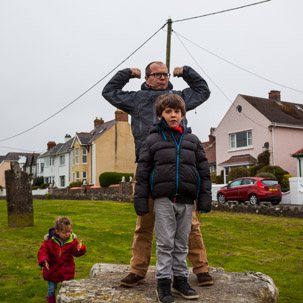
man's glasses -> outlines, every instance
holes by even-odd
[[[170,77],[170,73],[152,73],[147,76],[153,76],[158,79],[159,79],[163,76],[165,78],[169,78]]]

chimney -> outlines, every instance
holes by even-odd
[[[47,144],[47,151],[48,151],[57,145],[56,144],[54,141],[49,141]]]
[[[94,121],[94,127],[95,129],[98,125],[102,125],[104,122],[104,121],[101,117],[99,120],[96,116],[96,119]]]
[[[209,144],[212,144],[215,140],[215,135],[214,137],[211,133],[208,137],[209,137]]]
[[[269,93],[269,99],[270,99],[280,102],[281,100],[280,91],[275,90],[271,90]]]
[[[117,121],[128,122],[128,114],[125,112],[117,109],[115,112],[115,120]]]
[[[70,134],[66,134],[65,137],[65,142],[67,142],[70,138],[71,140],[71,135]]]

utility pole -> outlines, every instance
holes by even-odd
[[[171,45],[171,38],[172,24],[172,20],[170,19],[168,19],[167,26],[167,39],[166,56],[166,64],[168,69],[168,73],[170,69],[170,61]]]

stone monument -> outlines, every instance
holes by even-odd
[[[6,192],[7,200],[8,223],[8,227],[28,227],[34,225],[33,210],[33,204],[32,191],[30,181],[27,173],[22,171],[21,170],[17,162],[11,162],[11,170],[5,171]]]

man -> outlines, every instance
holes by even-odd
[[[150,127],[158,121],[155,109],[155,102],[158,96],[163,94],[170,93],[178,94],[184,99],[186,106],[186,111],[192,110],[201,104],[209,98],[210,92],[207,83],[198,73],[188,66],[176,67],[173,72],[173,77],[182,77],[189,87],[181,91],[175,91],[169,80],[170,75],[166,65],[158,61],[150,63],[146,68],[145,73],[145,81],[142,85],[140,91],[122,91],[123,87],[128,83],[131,78],[141,78],[141,71],[137,68],[127,68],[120,71],[112,78],[104,88],[102,93],[103,97],[115,107],[128,113],[131,117],[131,125],[135,143],[136,160],[138,160],[140,149],[145,139],[149,134]],[[148,269],[150,261],[153,238],[154,219],[153,206],[154,201],[150,198],[149,203],[150,212],[144,216],[138,216],[134,235],[132,252],[134,252],[130,262],[131,266],[130,272],[125,278],[121,280],[120,284],[124,286],[132,287],[143,281]],[[197,276],[199,285],[201,286],[213,284],[213,278],[208,274],[209,269],[207,259],[205,246],[204,246],[199,222],[194,208],[191,231],[189,238],[189,250],[188,257],[193,267],[193,271]],[[185,127],[188,125],[185,116],[181,123]]]

